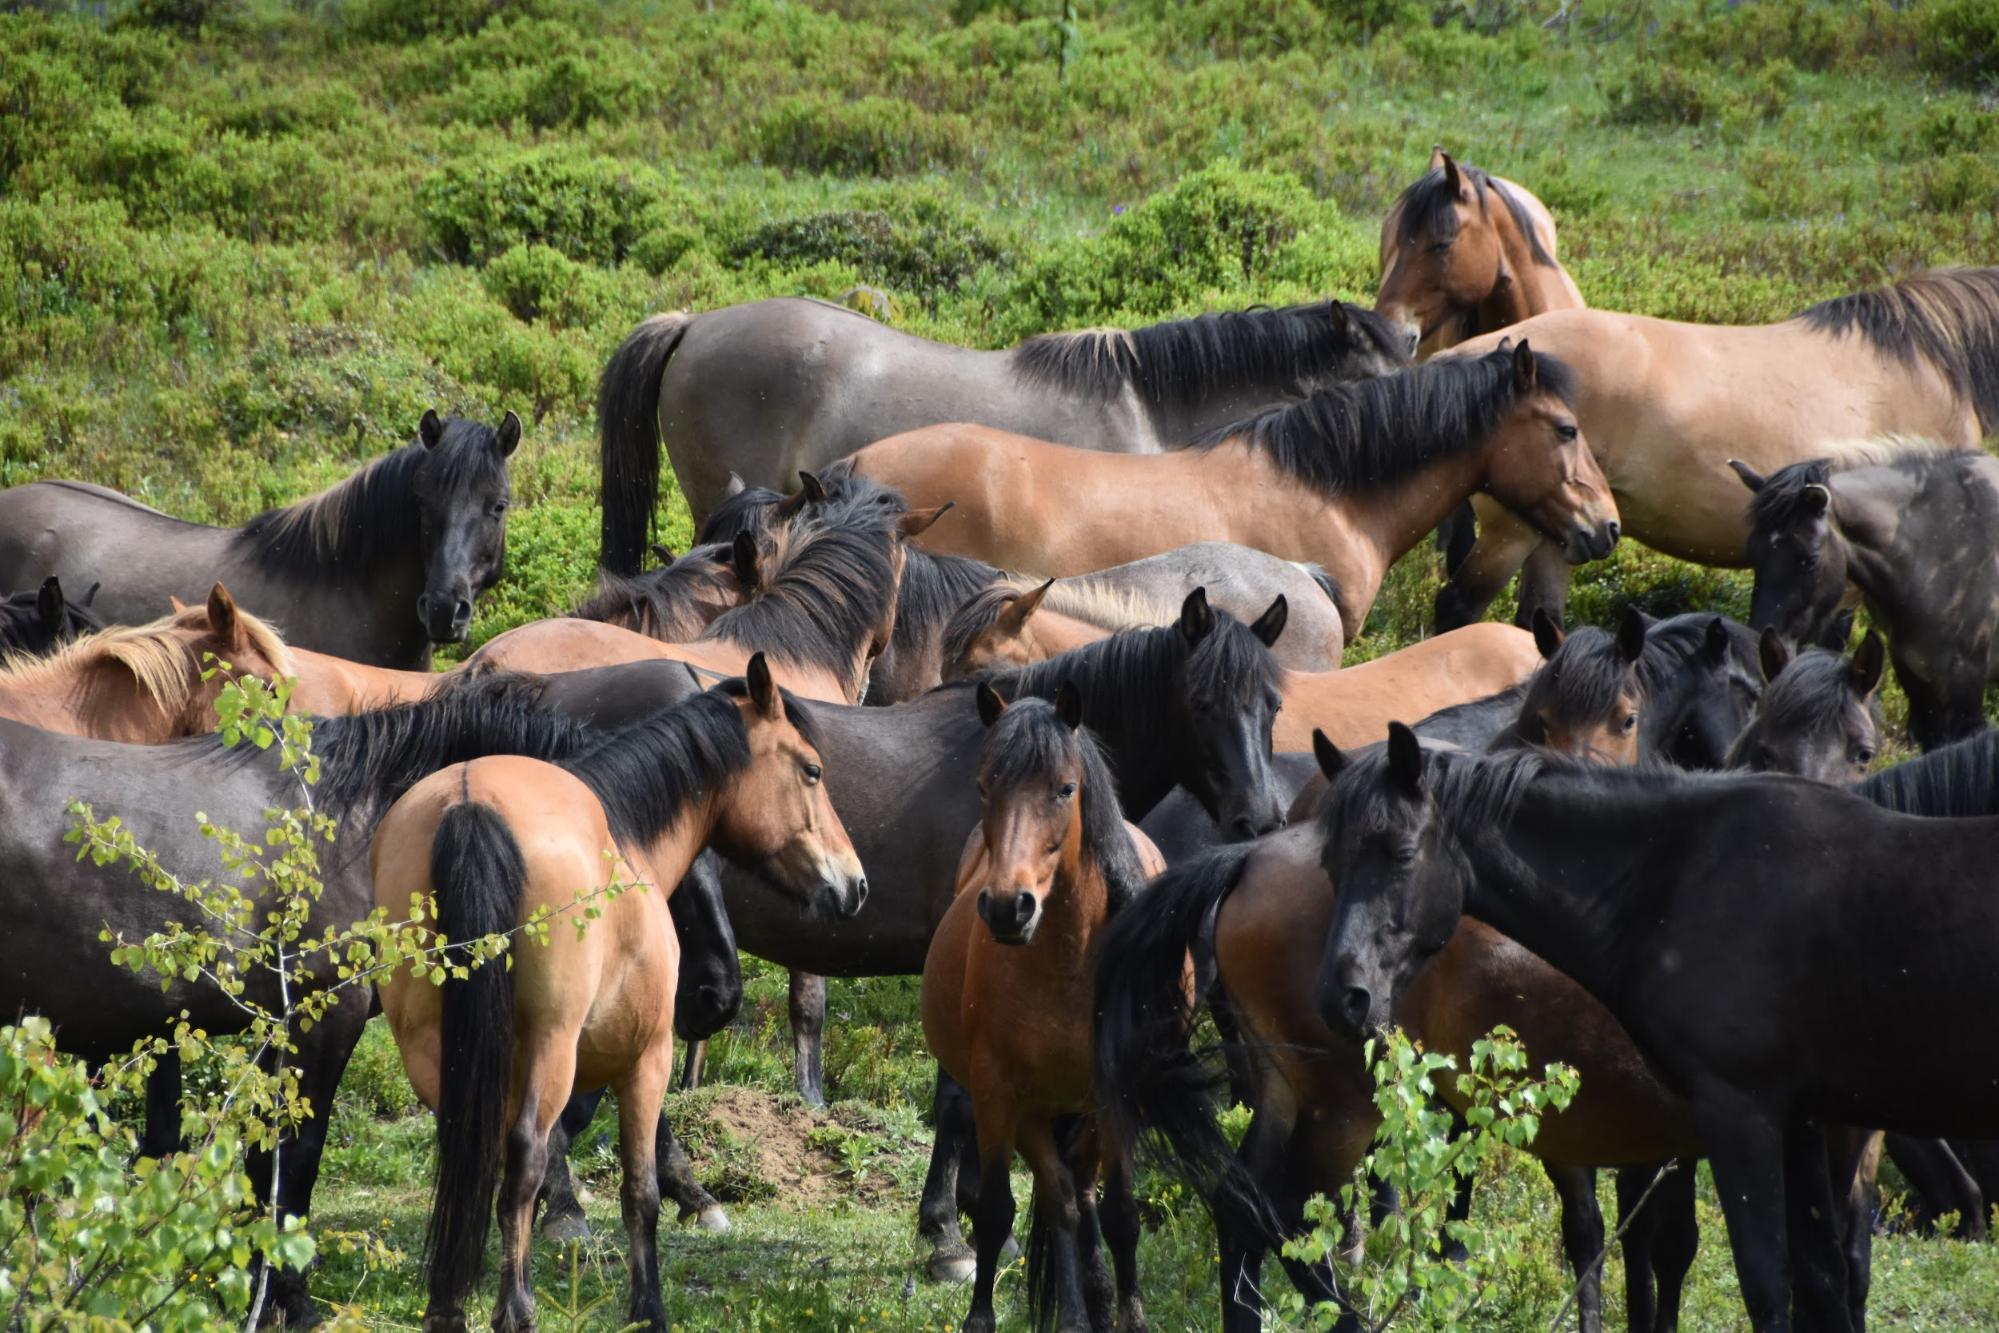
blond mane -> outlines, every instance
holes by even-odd
[[[213,632],[205,605],[185,608],[146,625],[112,627],[75,639],[46,658],[10,652],[0,659],[0,682],[28,689],[59,689],[95,667],[114,666],[128,670],[146,696],[165,713],[179,713],[191,704],[203,664],[192,656],[190,640]],[[236,619],[251,649],[271,663],[280,676],[296,676],[297,670],[291,651],[269,623],[238,609]]]

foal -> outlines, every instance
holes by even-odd
[[[1009,705],[983,682],[976,697],[988,734],[978,768],[983,814],[959,862],[957,894],[936,930],[924,965],[922,992],[925,1037],[944,1071],[969,1086],[974,1107],[980,1168],[976,1223],[977,1265],[966,1331],[985,1333],[994,1327],[993,1284],[1014,1216],[1008,1166],[1018,1150],[1034,1175],[1035,1223],[1029,1245],[1029,1306],[1038,1325],[1053,1298],[1064,1331],[1109,1327],[1109,1283],[1101,1259],[1095,1192],[1100,1142],[1092,1107],[1089,980],[1097,936],[1164,864],[1147,839],[1122,819],[1109,770],[1093,737],[1082,729],[1082,695],[1065,684],[1053,704],[1030,697]],[[1113,1140],[1108,1229],[1116,1270],[1117,1323],[1123,1328],[1143,1328],[1135,1269],[1138,1219],[1122,1148]]]
[[[819,911],[852,915],[865,899],[866,879],[828,796],[807,712],[781,694],[759,654],[744,685],[732,681],[655,716],[561,766],[515,755],[486,758],[440,770],[412,787],[382,819],[369,850],[377,904],[397,920],[428,903],[442,935],[451,942],[516,931],[549,914],[601,910],[601,918],[579,933],[560,921],[541,938],[441,986],[401,969],[381,987],[382,1002],[416,1094],[438,1113],[439,1166],[426,1252],[430,1276],[426,1329],[463,1328],[462,1300],[478,1277],[496,1189],[501,1192],[502,1282],[493,1327],[513,1331],[533,1327],[534,1302],[528,1268],[532,1213],[553,1126],[574,1089],[612,1086],[618,1094],[632,1321],[664,1330],[657,1271],[658,1190],[653,1137],[671,1067],[672,1017],[680,949],[664,900],[709,840]]]

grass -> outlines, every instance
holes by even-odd
[[[592,579],[597,527],[591,401],[596,371],[630,325],[650,311],[873,286],[896,327],[971,345],[999,346],[1045,328],[1143,321],[1256,302],[1372,295],[1377,220],[1436,142],[1536,189],[1560,220],[1562,255],[1592,303],[1688,320],[1767,321],[1921,263],[1990,262],[1999,254],[1999,39],[1995,0],[1578,0],[1473,0],[1084,0],[1071,11],[1049,0],[744,0],[294,0],[117,0],[0,14],[0,485],[65,474],[105,482],[187,518],[232,523],[322,486],[408,437],[425,408],[525,418],[508,580],[481,604],[474,641],[569,604]],[[922,1283],[912,1224],[929,1079],[910,978],[833,984],[827,1051],[833,1118],[788,1110],[783,974],[753,963],[743,1016],[713,1047],[711,1081],[755,1090],[814,1166],[814,1202],[758,1191],[758,1149],[698,1100],[676,1105],[709,1178],[740,1196],[729,1237],[673,1232],[666,1256],[669,1307],[686,1328],[954,1327],[965,1293]],[[332,1244],[315,1289],[381,1327],[416,1326],[428,1127],[377,1024],[342,1090],[315,1223],[400,1252]],[[1875,1326],[1932,1330],[1999,1323],[1999,1263],[1984,1249],[1891,1237],[1876,1250]],[[547,1327],[617,1327],[622,1302],[612,1157],[600,1131],[581,1151],[600,1248],[538,1258]],[[1155,1328],[1211,1327],[1213,1254],[1205,1223],[1168,1181],[1149,1179],[1144,1271]],[[1627,545],[1577,578],[1576,615],[1605,624],[1623,607],[1746,609],[1746,578],[1682,565]],[[1356,653],[1377,656],[1420,635],[1439,573],[1425,548],[1393,570]],[[1742,1322],[1709,1193],[1687,1325],[1731,1329]],[[1551,1221],[1502,1303],[1497,1327],[1543,1327],[1562,1296]],[[1481,1208],[1551,1219],[1553,1198],[1533,1169],[1512,1162],[1481,1191]],[[684,547],[688,515],[669,485],[660,539]]]

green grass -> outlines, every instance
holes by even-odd
[[[1766,321],[1917,265],[1999,258],[1996,0],[1579,1],[1553,26],[1550,0],[1298,0],[1083,0],[1072,23],[1052,0],[750,2],[527,0],[150,0],[85,14],[0,14],[0,485],[65,474],[107,482],[187,518],[230,523],[313,490],[407,438],[425,407],[526,420],[507,581],[481,604],[474,640],[567,605],[592,578],[597,526],[591,404],[596,371],[631,324],[651,311],[873,285],[898,328],[990,347],[1045,328],[1148,320],[1255,302],[1372,295],[1378,218],[1440,139],[1458,156],[1530,184],[1558,216],[1562,255],[1593,304],[1703,321]],[[827,1067],[839,1114],[809,1127],[835,1174],[816,1204],[759,1194],[745,1143],[713,1131],[698,1145],[703,1171],[743,1196],[730,1237],[672,1232],[666,1256],[669,1305],[686,1328],[955,1327],[965,1294],[923,1284],[912,1222],[929,1082],[912,979],[833,984]],[[384,1328],[417,1324],[428,1131],[378,1024],[342,1092],[315,1221],[326,1233],[368,1233],[401,1251],[386,1267],[331,1252],[315,1289]],[[1874,1326],[1930,1330],[1999,1324],[1999,1266],[1988,1249],[1893,1238],[1877,1250]],[[1155,1328],[1211,1327],[1213,1255],[1204,1222],[1168,1182],[1150,1179],[1144,1273]],[[1747,578],[1684,566],[1628,545],[1577,578],[1576,614],[1602,624],[1632,599],[1652,610],[1746,607]],[[613,1171],[601,1130],[581,1152],[602,1247],[582,1256],[573,1293],[560,1254],[539,1256],[545,1327],[615,1327],[622,1302]],[[779,1112],[788,1083],[783,974],[753,964],[744,1015],[713,1048],[711,1080],[759,1090]],[[1357,653],[1378,656],[1421,633],[1438,575],[1425,548],[1393,570]],[[1710,1195],[1687,1325],[1742,1323]],[[1550,1219],[1498,1326],[1543,1327],[1562,1293]],[[1481,1208],[1552,1219],[1552,1196],[1533,1169],[1514,1162],[1481,1191]],[[686,544],[687,513],[668,487],[662,540]]]

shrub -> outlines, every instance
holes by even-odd
[[[392,42],[412,42],[436,35],[475,33],[497,19],[517,15],[528,16],[546,14],[561,7],[550,0],[346,0],[340,10],[343,25],[350,34],[364,39]]]
[[[1988,82],[1999,79],[1999,0],[1940,0],[1919,9],[1919,53],[1923,63],[1931,69],[1966,82]]]
[[[420,189],[420,207],[434,244],[449,259],[480,264],[517,245],[540,243],[582,263],[607,264],[621,261],[636,240],[661,219],[661,201],[669,186],[657,173],[566,147],[519,150],[497,158],[454,161]]]
[[[729,257],[738,262],[758,259],[781,267],[831,261],[850,266],[862,280],[921,294],[940,289],[955,292],[980,266],[1005,263],[1007,256],[972,218],[961,214],[937,221],[906,220],[872,209],[822,212],[775,221],[757,229],[732,247]]]
[[[1627,72],[1604,88],[1611,123],[1697,125],[1710,121],[1718,114],[1724,95],[1715,77],[1705,69],[1641,59],[1634,61]]]
[[[608,285],[600,271],[577,264],[549,245],[516,245],[494,259],[480,275],[485,289],[524,322],[543,320],[562,327],[585,327],[602,320],[612,300]]]
[[[790,170],[858,177],[882,177],[957,166],[973,154],[970,121],[956,113],[932,113],[895,98],[869,96],[850,101],[821,94],[783,98],[757,121],[754,140],[761,161]]]

